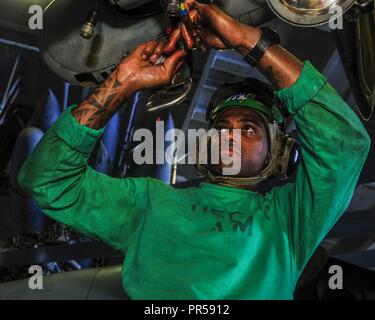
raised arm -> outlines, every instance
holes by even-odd
[[[100,129],[107,123],[123,104],[125,100],[132,96],[134,92],[145,89],[161,87],[170,83],[173,76],[180,66],[186,53],[182,50],[176,51],[162,64],[157,66],[153,65],[159,58],[162,54],[165,46],[165,40],[159,42],[155,41],[150,41],[140,46],[118,66],[111,76],[90,96],[71,112],[79,123],[85,126],[95,129]]]
[[[123,249],[141,221],[147,208],[147,179],[115,179],[94,171],[87,163],[90,154],[96,142],[104,132],[104,126],[111,117],[134,92],[145,88],[161,86],[169,83],[184,54],[183,52],[177,52],[168,59],[163,65],[153,66],[150,59],[153,54],[159,55],[165,45],[152,41],[139,47],[129,56],[124,60],[104,84],[97,88],[96,92],[78,106],[72,106],[62,114],[54,126],[49,130],[25,163],[18,177],[19,185],[33,197],[44,213],[56,220],[73,228],[91,237],[99,239],[118,249]]]
[[[370,138],[361,122],[352,110],[318,71],[308,62],[303,63],[279,45],[275,45],[267,50],[257,67],[268,79],[274,85],[276,95],[282,103],[294,117],[302,149],[302,162],[298,169],[295,183],[281,188],[274,192],[276,201],[283,203],[289,227],[289,234],[294,251],[297,269],[301,271],[316,248],[347,208],[351,199],[370,148]],[[260,38],[260,29],[248,26],[244,36],[244,43],[238,48],[239,52],[246,56]]]
[[[297,270],[301,270],[315,249],[348,206],[370,147],[370,139],[362,123],[351,109],[328,83],[324,77],[308,62],[303,63],[279,45],[274,45],[267,50],[257,67],[275,87],[276,95],[293,116],[296,124],[302,149],[303,160],[298,169],[296,183],[277,188],[272,192],[283,217],[294,254]],[[192,21],[203,26],[199,32],[202,39],[207,45],[220,49],[235,49],[245,56],[251,51],[261,37],[261,29],[240,23],[213,5],[205,5],[193,0],[189,0],[185,3],[189,7]],[[173,50],[177,37],[186,36],[186,32],[175,30],[171,40],[166,49]]]

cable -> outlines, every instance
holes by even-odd
[[[372,103],[370,113],[368,117],[367,118],[362,114],[361,110],[358,105],[357,103],[356,106],[360,115],[363,120],[363,121],[367,122],[371,119],[374,112],[375,106],[375,83],[374,85],[371,96],[372,96]]]

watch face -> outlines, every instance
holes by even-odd
[[[320,25],[328,22],[332,16],[337,14],[337,10],[331,10],[339,6],[344,14],[355,2],[355,0],[267,0],[267,2],[270,7],[278,17],[292,25],[303,26],[307,27]]]

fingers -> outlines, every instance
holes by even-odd
[[[182,26],[172,26],[167,29],[167,34],[169,37],[169,41],[165,48],[164,53],[170,55],[178,49],[178,41],[182,38],[186,46],[190,51],[194,46],[194,41],[193,36],[189,30],[187,29],[185,24],[182,24]],[[200,17],[198,11],[193,8],[196,2],[195,0],[186,0],[185,5],[189,13],[190,19],[193,24],[200,24]]]
[[[194,7],[194,6],[196,2],[195,0],[185,0],[184,2],[185,6],[188,10]]]
[[[186,51],[182,50],[178,50],[165,61],[164,66],[166,72],[166,76],[167,76],[169,80],[181,66],[183,64],[185,56],[186,56]]]
[[[202,2],[198,0],[185,0],[184,3],[186,7],[188,10],[193,8],[197,8],[198,9],[203,7],[208,4],[203,1]]]
[[[165,46],[164,51],[165,54],[170,55],[177,50],[178,45],[178,41],[182,38],[184,41],[187,48],[187,49],[191,50],[194,46],[194,42],[192,36],[183,23],[182,27],[180,27],[172,31],[168,44]]]
[[[180,61],[176,66],[173,72],[173,74],[176,74],[180,68],[181,68],[185,61],[183,60],[184,61]]]
[[[141,52],[141,56],[143,60],[147,61],[150,57],[157,47],[159,43],[157,41],[153,40],[151,40],[140,46],[139,48]]]
[[[174,52],[176,51],[177,45],[178,42],[181,37],[181,29],[180,27],[178,28],[173,30],[171,34],[170,33],[169,41],[166,45],[164,49],[164,53],[168,55],[170,55]]]
[[[192,49],[194,45],[194,41],[191,34],[190,33],[187,28],[185,24],[184,25],[183,23],[181,32],[182,34],[182,38],[183,38],[187,48],[190,50]]]
[[[162,55],[164,51],[164,49],[167,43],[167,39],[163,38],[165,39],[159,40],[161,41],[152,40],[145,43],[139,46],[136,50],[136,51],[140,56],[142,60],[150,62],[154,64],[157,62]]]
[[[166,32],[167,36],[170,36],[173,30],[174,30],[172,26],[171,25],[167,28]]]
[[[201,24],[202,21],[201,16],[198,10],[192,9],[194,10],[189,10],[189,16],[193,24]]]
[[[167,43],[167,41],[166,39],[162,39],[158,44],[154,50],[150,58],[150,60],[154,65],[157,62],[162,55],[164,51],[164,49]]]

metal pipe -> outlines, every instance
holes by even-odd
[[[62,111],[66,110],[68,106],[69,93],[70,89],[70,83],[66,82],[64,84],[64,92],[62,109],[63,109]]]
[[[40,52],[40,49],[36,47],[28,45],[13,41],[2,38],[0,38],[0,44],[3,44],[17,47],[19,48],[28,50],[36,52]]]
[[[2,115],[3,114],[5,110],[5,106],[7,105],[8,100],[9,92],[12,87],[13,79],[14,77],[19,64],[20,58],[20,52],[17,56],[13,66],[12,69],[4,94],[0,107],[0,115]]]

